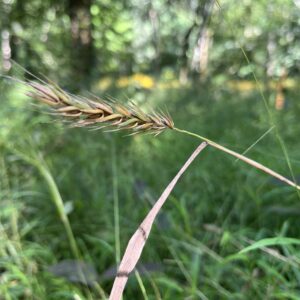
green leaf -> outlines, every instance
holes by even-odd
[[[284,237],[277,237],[273,238],[267,238],[260,240],[249,246],[243,249],[238,252],[239,254],[244,253],[258,249],[262,248],[263,247],[278,245],[283,245],[296,244],[300,245],[300,241],[299,239]]]

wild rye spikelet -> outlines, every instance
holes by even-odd
[[[66,92],[56,85],[52,83],[39,83],[31,81],[26,83],[33,89],[26,94],[32,98],[48,105],[53,109],[54,113],[72,121],[72,125],[75,127],[84,127],[86,126],[98,128],[107,127],[112,130],[131,130],[132,134],[141,133],[151,133],[158,134],[168,128],[172,129],[174,128],[174,124],[170,116],[162,113],[145,113],[138,107],[132,103],[126,105],[113,101],[107,101],[97,98],[97,101],[92,100],[70,94]]]

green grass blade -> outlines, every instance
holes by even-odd
[[[238,252],[240,254],[245,253],[259,249],[264,247],[273,246],[281,246],[293,244],[300,245],[300,239],[291,238],[285,237],[276,237],[274,238],[266,238],[258,241],[247,247],[243,249]]]
[[[28,163],[36,167],[45,181],[52,197],[53,202],[56,207],[59,217],[64,226],[71,250],[73,255],[76,259],[80,259],[80,254],[73,232],[67,215],[64,208],[64,203],[58,188],[54,179],[51,173],[45,163],[41,160],[37,154],[29,155],[26,154],[21,151],[10,145],[5,146],[12,152]]]

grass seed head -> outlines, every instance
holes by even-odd
[[[127,104],[121,104],[115,101],[107,101],[97,98],[97,101],[69,94],[53,83],[39,83],[30,81],[26,83],[32,88],[27,94],[31,98],[39,101],[50,106],[54,113],[67,119],[72,122],[72,126],[77,127],[91,127],[98,128],[107,127],[112,130],[116,131],[121,130],[131,130],[132,134],[143,133],[151,133],[158,134],[167,129],[173,129],[174,125],[173,121],[169,115],[162,113],[146,113],[133,103]]]

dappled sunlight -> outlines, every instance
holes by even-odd
[[[163,89],[175,89],[191,87],[197,83],[190,80],[186,83],[182,84],[177,78],[166,79],[162,77],[157,77],[141,73],[137,73],[130,76],[122,76],[115,80],[113,77],[105,77],[100,79],[94,85],[96,89],[104,91],[109,89],[113,87],[122,88],[134,87],[143,89],[148,90]],[[253,80],[227,80],[223,83],[224,86],[233,91],[246,92],[252,92],[258,89],[257,83]],[[298,89],[300,85],[300,82],[298,78],[288,78],[281,82],[283,87],[287,89],[294,90]],[[279,80],[268,80],[267,83],[261,81],[260,84],[264,89],[268,88],[272,90],[276,90]]]
[[[148,75],[140,73],[136,73],[131,76],[124,77],[120,77],[116,82],[116,86],[120,88],[122,88],[130,86],[135,86],[139,88],[150,89],[154,88],[155,84],[155,79],[152,77]]]

